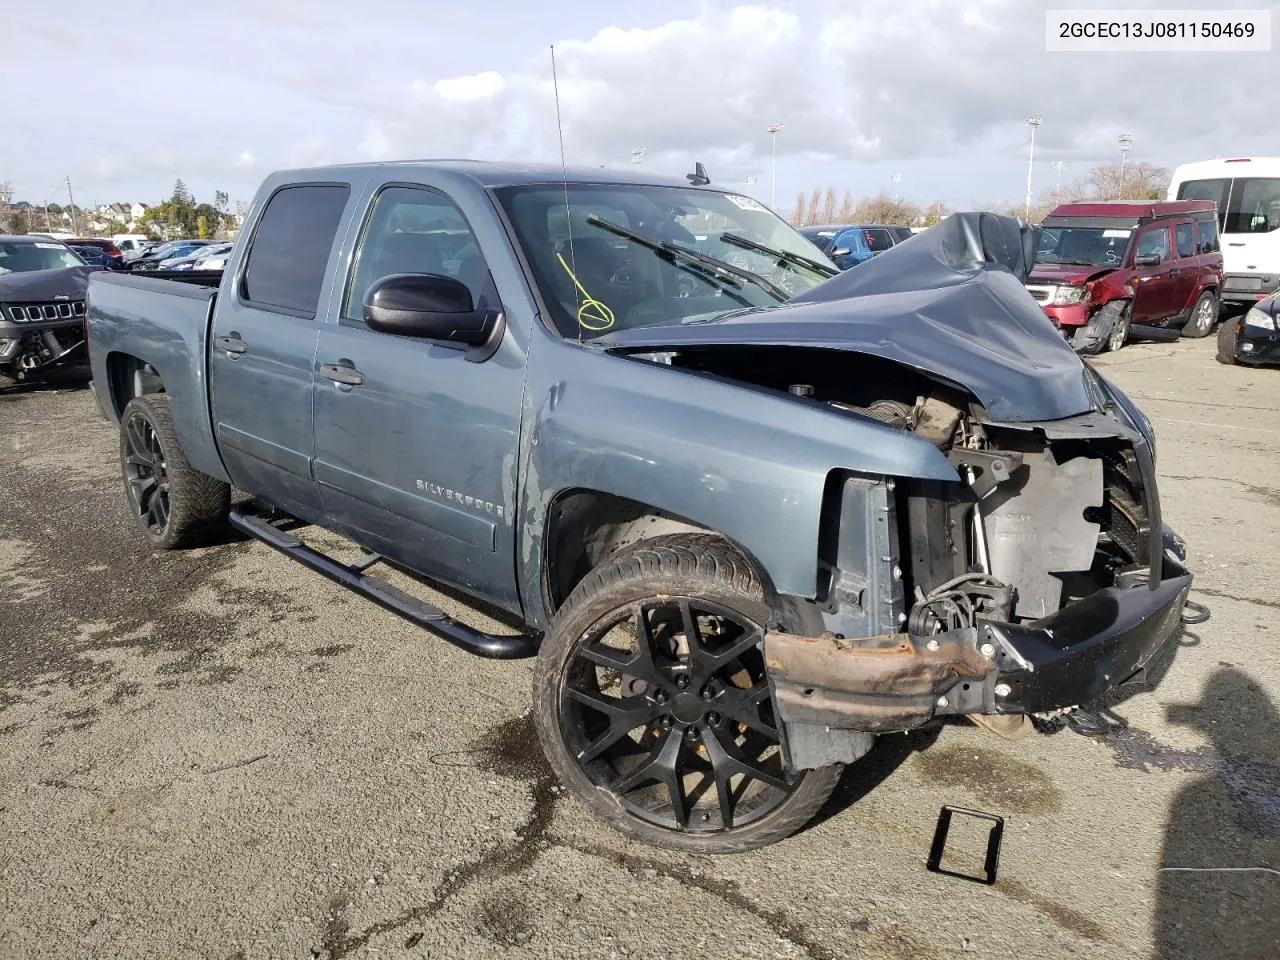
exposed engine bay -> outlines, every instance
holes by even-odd
[[[47,369],[73,360],[82,353],[84,341],[81,328],[79,324],[74,326],[50,328],[23,333],[20,337],[8,338],[0,337],[0,373],[16,380],[24,380]]]
[[[1033,713],[1054,698],[1037,687],[1055,668],[1053,617],[1104,591],[1145,585],[1152,575],[1153,507],[1134,446],[1142,438],[1115,415],[1097,412],[1051,422],[994,422],[968,392],[892,361],[812,348],[717,347],[668,353],[665,363],[787,394],[798,402],[824,404],[844,415],[864,417],[926,439],[947,457],[960,478],[952,483],[835,472],[829,481],[819,544],[820,578],[817,599],[827,631],[819,638],[770,633],[765,648],[795,761],[803,766],[855,759],[870,746],[870,733],[912,728],[943,714]],[[1119,683],[1136,669],[1123,666],[1125,677],[1102,670],[1098,685]],[[1026,690],[1003,681],[1006,672],[1036,679]]]

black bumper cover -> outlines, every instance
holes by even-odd
[[[1153,588],[1146,583],[1105,589],[1074,603],[1050,617],[1024,625],[1002,623],[985,625],[998,643],[995,705],[998,713],[1034,713],[1087,703],[1121,684],[1142,681],[1146,666],[1178,631],[1193,578],[1173,557],[1165,554],[1162,581]]]

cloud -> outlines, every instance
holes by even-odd
[[[68,162],[57,135],[61,118],[74,111],[85,158],[67,172],[99,196],[162,193],[179,174],[199,193],[230,188],[237,197],[252,193],[263,170],[349,160],[449,156],[520,160],[557,160],[559,144],[547,43],[555,43],[565,147],[570,163],[628,165],[633,146],[646,147],[644,169],[679,174],[701,159],[718,182],[770,177],[770,122],[786,124],[776,139],[780,192],[826,184],[876,190],[891,170],[906,169],[908,186],[946,196],[1021,196],[1026,152],[1025,116],[1038,114],[1037,159],[1070,159],[1073,172],[1118,154],[1118,133],[1135,134],[1134,158],[1170,164],[1225,153],[1274,153],[1265,117],[1280,113],[1280,88],[1271,81],[1273,55],[1049,54],[1044,51],[1044,8],[1088,5],[1064,0],[881,0],[854,5],[846,0],[810,0],[806,3],[654,0],[643,6],[566,4],[534,9],[517,0],[495,0],[483,10],[449,6],[409,30],[391,28],[421,13],[417,0],[365,0],[356,7],[333,0],[226,0],[190,11],[192,33],[237,38],[222,54],[214,109],[160,109],[144,98],[124,99],[107,114],[77,111],[83,97],[76,76],[43,71],[40,86],[6,112],[6,142],[23,144],[6,173],[19,189],[39,193]],[[120,50],[139,47],[156,76],[183,70],[188,54],[166,42],[160,27],[120,21],[104,8],[85,8],[68,36],[83,75],[119,75],[129,64]],[[15,9],[17,34],[39,38],[67,32],[52,9],[22,4]],[[15,75],[39,68],[50,50],[42,40],[10,50],[5,68]],[[215,148],[227,143],[253,143],[238,154]],[[1182,0],[1149,0],[1152,7],[1178,5]],[[351,50],[376,50],[353,62]]]
[[[473,75],[438,80],[430,88],[444,101],[471,102],[493,98],[501,93],[505,86],[504,78],[496,71],[487,71]],[[420,81],[415,81],[413,87],[418,90]]]

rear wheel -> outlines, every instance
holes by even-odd
[[[1193,307],[1191,317],[1181,331],[1181,336],[1187,338],[1203,338],[1211,332],[1218,316],[1218,302],[1213,292],[1205,290],[1200,296]]]
[[[1233,318],[1222,324],[1219,328],[1217,339],[1217,348],[1216,359],[1221,363],[1229,365],[1236,364],[1236,354],[1238,342],[1238,321]]]
[[[230,485],[193,469],[183,453],[173,426],[167,397],[161,393],[133,398],[125,408],[121,418],[120,433],[121,464],[126,496],[134,517],[145,536],[156,548],[169,549],[200,545],[217,533],[226,521],[230,503]]]
[[[561,609],[540,651],[534,693],[538,733],[550,764],[567,788],[589,809],[612,827],[648,843],[701,854],[746,851],[782,839],[806,824],[836,787],[840,765],[805,771],[790,770],[785,760],[761,647],[770,612],[759,577],[739,551],[712,535],[679,534],[637,543],[587,575]]]

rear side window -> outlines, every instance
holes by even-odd
[[[871,251],[875,253],[881,252],[888,249],[893,246],[893,242],[887,230],[879,229],[868,229],[866,232],[866,241]]]
[[[1229,180],[1223,178],[1186,181],[1180,184],[1177,194],[1177,200],[1209,200],[1215,202],[1218,208],[1218,220],[1221,221],[1226,209]]]
[[[1193,225],[1189,222],[1180,222],[1175,224],[1175,244],[1178,257],[1182,258],[1194,256],[1196,251],[1193,235]]]
[[[247,301],[266,308],[310,316],[317,313],[327,262],[349,194],[349,186],[336,184],[285,187],[276,192],[269,200],[255,232],[245,269],[242,292]]]
[[[1218,252],[1220,248],[1217,220],[1203,220],[1197,222],[1198,232],[1198,252],[1202,254]]]

